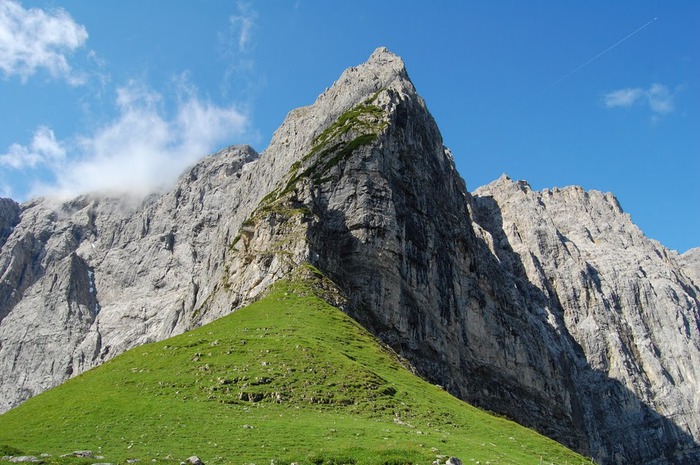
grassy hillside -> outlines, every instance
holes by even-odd
[[[465,464],[477,462],[496,464],[583,463],[588,461],[554,442],[504,419],[491,416],[462,402],[410,373],[396,356],[342,312],[314,295],[320,278],[310,271],[305,272],[306,278],[278,282],[264,299],[213,323],[172,339],[136,348],[0,416],[0,450],[14,448],[14,455],[48,453],[54,457],[77,450],[91,450],[105,458],[93,461],[119,463],[138,458],[142,462],[177,463],[195,453],[207,464],[291,463],[308,464],[429,464],[438,458],[459,457]]]

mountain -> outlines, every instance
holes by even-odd
[[[115,463],[140,462],[177,463],[195,453],[207,464],[232,463],[259,463],[346,464],[369,465],[442,462],[451,455],[463,460],[523,465],[546,459],[547,463],[581,463],[586,460],[559,444],[517,424],[476,409],[411,373],[403,360],[327,300],[342,299],[336,287],[309,265],[302,265],[271,286],[260,300],[212,323],[167,340],[137,347],[98,367],[32,399],[0,417],[0,444],[12,444],[12,455],[48,454],[47,463],[61,463],[59,457],[72,451],[90,450],[97,460]]]
[[[700,287],[700,247],[696,247],[685,252],[681,257],[681,265],[684,271],[691,279],[694,283],[696,287]]]
[[[526,183],[504,177],[469,194],[437,126],[411,82],[401,59],[381,47],[362,65],[347,70],[313,105],[291,111],[261,156],[249,147],[232,147],[206,158],[186,173],[172,190],[141,200],[92,194],[59,204],[43,198],[18,206],[10,201],[3,203],[0,300],[0,389],[3,411],[134,346],[163,339],[215,320],[259,298],[268,286],[308,262],[333,281],[347,298],[336,305],[408,360],[420,375],[466,401],[511,418],[603,463],[690,464],[700,461],[700,332],[698,263],[693,254],[681,256],[644,237],[610,194],[571,188],[533,192]]]
[[[616,463],[645,463],[653,453],[644,449],[650,444],[658,446],[666,440],[666,453],[657,463],[683,462],[682,444],[687,444],[689,464],[697,460],[697,449],[690,437],[698,438],[700,393],[697,388],[699,335],[698,314],[698,288],[690,278],[693,265],[684,263],[678,254],[645,237],[622,210],[616,198],[609,194],[572,187],[534,192],[524,181],[515,182],[505,177],[474,191],[474,211],[495,254],[533,307],[553,329],[570,339],[577,364],[570,398],[584,400],[577,406],[590,439],[609,451],[608,456]],[[611,447],[605,445],[610,434],[623,444],[637,444],[635,453],[623,452],[624,446]],[[672,419],[675,427],[669,430],[668,419]]]

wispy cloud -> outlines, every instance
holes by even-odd
[[[666,86],[659,84],[654,84],[647,90],[646,95],[650,108],[656,113],[663,115],[670,113],[674,110],[674,95],[670,92]]]
[[[34,168],[40,165],[57,166],[65,159],[66,151],[63,145],[57,141],[54,132],[46,126],[40,126],[34,133],[32,140],[29,145],[12,144],[6,153],[0,155],[0,166],[4,166],[18,170],[29,168]]]
[[[199,97],[192,85],[181,84],[175,100],[175,110],[167,112],[164,96],[137,82],[131,82],[117,90],[116,102],[119,114],[110,122],[88,135],[77,136],[65,142],[57,141],[52,131],[44,126],[38,129],[29,145],[13,144],[6,153],[0,156],[0,163],[29,175],[32,171],[49,170],[54,181],[35,184],[30,196],[47,195],[68,198],[84,193],[94,191],[144,195],[171,184],[184,169],[206,154],[210,153],[221,144],[244,135],[248,127],[248,117],[233,106],[221,107]]]
[[[644,90],[637,88],[625,88],[608,93],[604,97],[604,102],[607,108],[624,107],[630,107],[644,95]]]
[[[88,37],[86,27],[76,23],[68,13],[62,9],[47,11],[37,8],[25,9],[17,2],[10,0],[0,0],[0,68],[5,76],[18,75],[24,82],[41,68],[46,69],[53,78],[65,78],[72,86],[84,83],[84,77],[74,71],[68,63],[68,55],[84,45]]]
[[[55,134],[50,123],[38,126],[27,139],[0,149],[0,195],[23,200],[36,196],[55,196],[66,199],[87,192],[127,193],[144,195],[172,184],[183,171],[202,157],[223,146],[254,136],[249,126],[246,96],[256,84],[252,77],[252,54],[257,16],[250,3],[238,2],[227,23],[226,33],[219,36],[226,49],[222,55],[229,63],[222,88],[224,102],[207,98],[191,83],[187,71],[165,87],[170,92],[157,92],[143,77],[114,88],[106,63],[93,50],[85,50],[84,62],[90,67],[89,73],[75,71],[79,67],[71,61],[71,55],[85,45],[88,35],[85,27],[76,23],[64,9],[25,9],[17,0],[0,0],[0,75],[18,77],[24,82],[39,72],[77,86],[99,78],[97,89],[99,105],[112,117],[90,129],[67,134]],[[231,98],[225,86],[235,89],[235,98]],[[90,104],[85,103],[84,114],[90,113]],[[87,92],[95,86],[82,87]]]
[[[604,105],[608,108],[628,108],[637,105],[647,106],[653,112],[653,120],[655,121],[660,117],[669,114],[674,111],[674,94],[663,84],[654,83],[648,88],[626,88],[613,91],[604,95],[603,100]]]
[[[236,46],[238,53],[248,52],[251,46],[251,40],[253,31],[256,26],[257,17],[257,13],[248,2],[238,1],[237,6],[238,12],[229,17],[230,26],[229,37]]]
[[[249,99],[256,93],[256,89],[260,86],[260,76],[254,76],[255,64],[253,53],[255,46],[255,31],[257,27],[258,15],[250,3],[240,0],[236,4],[236,12],[229,17],[227,30],[219,32],[219,43],[221,56],[228,64],[222,80],[221,88],[222,94],[227,95],[233,92],[238,96],[247,95]]]

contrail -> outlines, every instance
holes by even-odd
[[[549,86],[552,87],[563,81],[583,68],[602,56],[645,28],[657,20],[659,18],[655,17],[634,31],[607,48],[584,63],[580,65],[565,75],[560,78]]]

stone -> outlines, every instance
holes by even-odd
[[[20,222],[21,207],[13,200],[4,198],[0,198],[0,248],[2,247],[13,230],[16,225]]]
[[[681,255],[679,261],[682,269],[688,277],[694,283],[695,287],[700,287],[700,247],[690,249]]]
[[[447,465],[462,465],[462,461],[458,458],[454,457],[450,457],[445,463]]]
[[[621,444],[638,442],[638,450],[629,449],[624,454],[601,433],[599,440],[591,441],[591,450],[599,461],[619,461],[622,455],[628,463],[646,462],[651,442],[660,450],[674,450],[679,457],[678,463],[691,463],[697,455],[697,439],[700,435],[700,423],[696,414],[700,396],[695,380],[700,371],[698,308],[698,286],[689,278],[691,262],[643,235],[611,194],[574,187],[533,191],[527,183],[503,176],[496,181],[475,191],[473,201],[476,221],[492,246],[492,252],[511,276],[516,286],[552,332],[566,336],[571,345],[572,362],[579,367],[572,373],[580,380],[573,383],[567,397],[576,401],[584,423],[595,424],[603,431],[621,430],[623,438],[614,436]],[[673,427],[673,434],[657,436],[658,428]],[[672,426],[663,418],[673,418]]]

